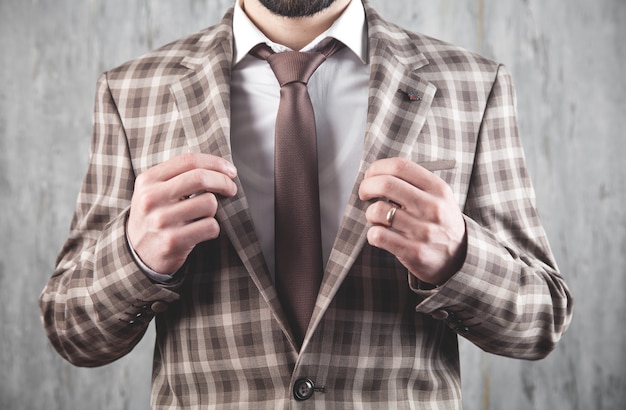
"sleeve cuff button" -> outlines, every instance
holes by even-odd
[[[436,320],[444,320],[448,319],[449,315],[449,313],[445,310],[437,310],[431,314],[432,318]]]
[[[161,301],[157,301],[151,304],[151,310],[156,313],[162,313],[168,310],[168,306],[167,303]]]

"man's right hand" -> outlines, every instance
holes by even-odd
[[[207,154],[183,154],[153,167],[141,174],[136,178],[127,228],[127,234],[131,245],[144,264],[154,271],[165,274],[174,273],[183,265],[188,255],[198,243],[217,238],[221,229],[215,218],[218,205],[216,195],[231,197],[237,193],[237,186],[232,180],[236,175],[236,169],[232,164],[222,158]]]

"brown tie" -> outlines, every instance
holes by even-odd
[[[326,59],[342,48],[344,44],[332,39],[317,52],[303,52],[289,51],[275,54],[266,44],[259,44],[249,54],[268,61],[281,87],[275,137],[275,249],[276,263],[275,282],[279,297],[288,317],[297,342],[301,346],[313,311],[323,275],[316,131],[314,114],[307,87],[308,79]]]

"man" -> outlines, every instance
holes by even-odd
[[[79,366],[104,365],[128,353],[142,337],[151,319],[156,317],[157,336],[154,362],[152,404],[156,408],[461,408],[457,333],[491,353],[525,359],[540,359],[550,353],[571,320],[571,296],[556,267],[537,215],[517,131],[514,92],[508,72],[496,63],[428,37],[407,32],[383,20],[364,0],[240,0],[218,25],[171,44],[104,74],[99,80],[90,166],[78,202],[69,238],[58,259],[57,268],[41,296],[42,317],[51,342],[66,359]],[[307,84],[317,127],[322,252],[325,268],[313,310],[302,333],[296,329],[276,285],[273,185],[274,124],[280,102],[280,87],[267,61],[254,54],[259,42],[271,46],[270,54],[291,50],[316,51],[332,37],[343,45],[318,68]],[[292,284],[298,287],[301,279],[294,272]]]

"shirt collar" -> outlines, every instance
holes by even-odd
[[[341,15],[328,30],[321,34],[300,51],[312,51],[325,39],[331,37],[340,41],[356,55],[365,65],[367,61],[367,29],[364,9],[361,0],[352,0]],[[290,51],[288,47],[271,41],[260,31],[248,17],[240,5],[238,0],[235,3],[233,21],[234,53],[233,65],[239,63],[253,47],[260,43],[266,43],[276,52]]]

